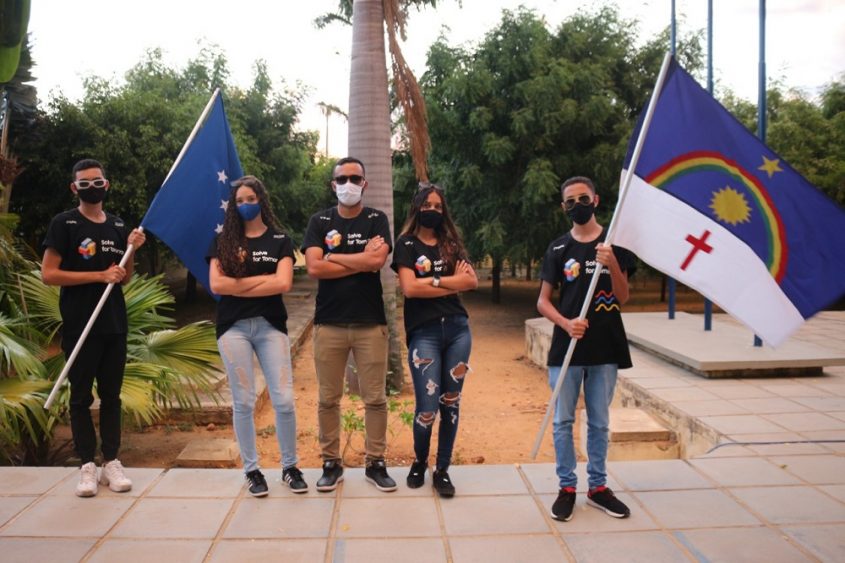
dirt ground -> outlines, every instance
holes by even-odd
[[[491,303],[491,283],[488,279],[481,282],[478,290],[464,295],[463,299],[470,315],[473,345],[470,363],[472,371],[465,381],[461,403],[462,414],[453,460],[457,464],[485,463],[498,464],[530,461],[530,452],[543,417],[549,393],[545,370],[530,363],[524,356],[524,319],[538,317],[535,306],[539,282],[508,279],[503,280],[501,305]],[[151,427],[138,431],[126,424],[121,455],[124,465],[132,467],[172,467],[177,456],[191,439],[213,437],[233,438],[231,425],[208,427],[181,423]],[[294,376],[298,433],[298,452],[301,467],[319,467],[321,463],[317,438],[317,389],[311,342],[310,337],[294,360]],[[401,394],[393,398],[394,411],[390,414],[387,459],[389,465],[409,465],[413,459],[411,426],[402,422],[401,412],[413,413],[413,391],[406,368],[406,383]],[[257,414],[258,444],[261,465],[266,468],[278,467],[280,456],[274,430],[274,420],[271,406],[267,401]],[[660,280],[638,281],[634,278],[631,302],[624,307],[626,311],[665,310],[665,304],[659,303]],[[363,432],[355,431],[341,439],[347,466],[361,465],[363,456]],[[683,288],[678,294],[679,310],[701,312],[701,298]],[[354,403],[346,397],[342,409],[352,423],[364,414],[360,401]],[[536,461],[554,461],[554,452],[549,428]],[[68,437],[67,429],[62,428],[56,437]],[[432,445],[432,453],[436,451],[436,431]]]

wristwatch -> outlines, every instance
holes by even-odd
[[[441,279],[439,275],[435,274],[433,278],[432,285],[434,288],[440,287]]]
[[[330,252],[326,252],[328,253],[324,254],[323,259],[325,261],[329,261],[329,257],[330,257],[332,253]]]

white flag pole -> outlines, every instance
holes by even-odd
[[[44,405],[44,410],[49,410],[66,378],[103,307],[114,287],[115,283],[109,283],[89,319],[66,362],[65,366],[56,381]],[[162,184],[166,182],[181,160],[203,123],[220,91],[218,87],[213,93],[196,124]],[[134,246],[129,244],[119,264],[123,268],[134,252]],[[139,231],[143,232],[143,227],[139,227]]]
[[[619,197],[615,211],[605,237],[605,244],[611,244],[612,236],[619,213],[622,207],[640,155],[646,136],[672,57],[671,53],[667,53],[664,58],[631,159],[622,184],[619,191]],[[545,415],[539,430],[530,456],[532,460],[536,458],[544,435],[552,415],[568,368],[577,342],[576,338],[570,340],[560,373],[548,403]],[[585,319],[603,268],[600,264],[595,269],[583,304],[578,319],[583,320]]]

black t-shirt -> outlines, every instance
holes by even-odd
[[[258,297],[241,297],[230,295],[222,295],[217,305],[216,332],[218,338],[226,332],[236,321],[261,316],[280,331],[287,333],[286,321],[287,313],[281,294]],[[247,238],[247,277],[276,274],[278,262],[284,258],[294,259],[293,244],[289,236],[269,227],[261,236],[254,238]],[[207,253],[206,259],[219,258],[217,246],[219,235],[212,242]]]
[[[433,277],[435,273],[441,276],[454,275],[454,270],[441,258],[438,246],[429,246],[420,241],[415,235],[402,235],[397,239],[391,267],[398,272],[400,265],[413,270],[417,278]],[[435,298],[404,298],[404,323],[407,336],[416,327],[438,318],[451,315],[468,315],[458,296],[454,294]]]
[[[620,370],[632,366],[627,339],[621,317],[620,304],[613,293],[610,272],[604,266],[587,315],[590,326],[575,347],[571,363],[574,367],[607,364],[616,364]],[[560,288],[558,311],[566,318],[573,319],[579,316],[596,264],[596,245],[604,240],[606,232],[593,241],[585,243],[578,242],[568,234],[552,242],[545,253],[541,275],[541,280]],[[570,341],[568,333],[555,325],[547,365],[561,367]],[[636,268],[636,259],[634,254],[623,248],[614,246],[613,250],[622,271],[627,272],[629,278],[634,275]]]
[[[60,270],[81,272],[104,271],[114,264],[119,264],[126,250],[128,233],[124,221],[115,215],[105,213],[107,219],[102,223],[96,223],[88,219],[77,209],[72,209],[53,217],[41,248],[51,248],[62,256]],[[60,311],[63,323],[63,338],[79,337],[107,287],[107,283],[89,283],[80,285],[62,286],[60,292]],[[111,292],[91,330],[91,334],[126,334],[128,330],[125,303],[120,283]]]
[[[340,278],[319,280],[314,324],[386,324],[379,271],[371,272],[361,272]],[[392,242],[387,216],[381,211],[366,206],[355,218],[342,218],[335,206],[315,214],[310,218],[301,250],[305,252],[309,247],[321,247],[324,252],[350,254],[362,252],[370,239],[380,235],[392,250]]]

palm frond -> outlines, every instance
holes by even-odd
[[[159,310],[171,310],[175,300],[173,296],[162,282],[162,275],[152,277],[142,276],[135,276],[123,289],[127,312],[128,328],[130,334],[144,333],[173,327],[175,323],[172,318],[160,314]]]
[[[0,313],[0,371],[21,376],[43,375],[44,369],[37,356],[40,348],[32,342],[19,336],[15,332],[22,331],[29,331],[23,319],[14,319]]]
[[[47,286],[42,282],[40,270],[33,270],[19,275],[18,280],[23,296],[21,306],[27,317],[29,322],[43,332],[47,341],[52,341],[61,326],[62,322],[59,306],[59,297],[60,289],[56,286]]]
[[[34,441],[50,427],[50,421],[43,407],[46,397],[45,393],[49,388],[49,382],[36,380],[24,380],[16,378],[1,378],[0,383],[0,444],[5,445],[0,450],[0,455],[8,458],[9,450],[6,446],[17,446],[26,434]]]
[[[195,377],[220,368],[220,360],[216,342],[214,325],[206,321],[189,324],[176,330],[163,330],[144,335],[137,341],[130,345],[129,355],[135,360],[164,366],[186,377]]]
[[[144,424],[149,425],[160,419],[162,411],[157,402],[153,399],[155,391],[153,382],[156,378],[154,374],[150,377],[144,377],[134,374],[129,377],[125,377],[121,390],[122,409],[125,414],[132,417],[138,425]],[[131,371],[135,371],[139,364],[133,364]]]

